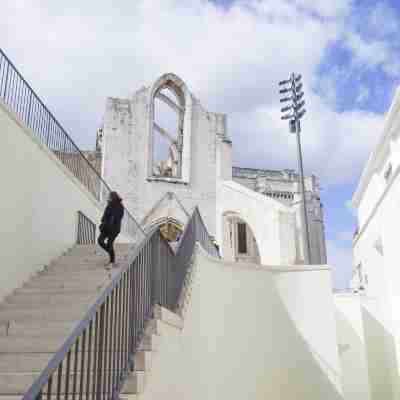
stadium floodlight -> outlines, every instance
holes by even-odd
[[[302,199],[303,229],[305,241],[304,257],[305,264],[311,264],[311,250],[309,233],[307,209],[306,201],[304,175],[302,153],[300,136],[301,128],[300,121],[306,112],[307,111],[303,108],[306,102],[302,99],[305,93],[301,90],[303,86],[301,82],[302,75],[292,73],[289,79],[285,80],[279,82],[279,86],[283,86],[285,87],[279,90],[280,94],[291,92],[291,96],[287,96],[280,99],[281,103],[291,102],[292,104],[281,109],[282,114],[281,119],[284,120],[289,120],[289,131],[296,134],[297,142],[298,165],[300,182],[299,183]]]

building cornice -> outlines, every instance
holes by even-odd
[[[390,146],[390,139],[393,133],[392,127],[396,117],[400,110],[400,87],[397,87],[394,99],[385,118],[384,123],[383,130],[379,140],[375,148],[371,153],[362,173],[357,187],[352,197],[351,203],[354,208],[358,207],[364,194],[373,175],[379,167],[382,161],[389,150]]]

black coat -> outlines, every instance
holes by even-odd
[[[121,223],[124,213],[124,209],[120,201],[115,201],[113,202],[109,202],[104,212],[101,220],[100,231],[114,234],[118,234],[121,229]]]

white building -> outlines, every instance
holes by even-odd
[[[304,240],[302,230],[299,185],[299,176],[292,171],[257,170],[246,168],[232,168],[232,143],[229,138],[225,115],[206,111],[181,79],[173,74],[165,74],[150,87],[139,90],[129,99],[108,98],[103,125],[97,140],[102,159],[102,175],[123,197],[127,206],[145,226],[161,225],[166,221],[174,221],[175,227],[183,227],[189,213],[198,205],[208,228],[219,246],[225,259],[232,260],[245,260],[266,264],[300,264],[304,262]],[[313,264],[326,264],[326,254],[322,208],[320,200],[317,179],[313,176],[306,178],[306,190],[311,248],[311,260]]]
[[[382,133],[365,166],[352,200],[352,205],[357,211],[358,227],[353,238],[354,266],[351,286],[353,294],[336,295],[338,319],[338,329],[342,347],[341,355],[344,376],[353,376],[352,382],[348,381],[347,390],[365,399],[398,399],[400,395],[399,386],[400,290],[399,246],[400,194],[400,91],[398,88],[393,102],[386,116]],[[346,394],[346,383],[343,388]]]
[[[26,84],[10,73],[8,78],[1,68],[14,68],[3,60],[0,64],[0,88],[8,87],[9,96],[0,91],[0,127],[4,139],[0,151],[3,191],[0,210],[2,250],[0,254],[2,269],[0,284],[0,397],[8,399],[23,395],[45,370],[55,379],[47,381],[55,394],[61,385],[63,398],[75,397],[77,388],[64,382],[62,364],[84,371],[75,357],[81,348],[73,332],[89,344],[94,333],[94,345],[99,356],[88,362],[87,372],[96,371],[96,385],[102,391],[104,374],[120,367],[102,368],[103,355],[113,354],[119,357],[125,347],[108,345],[116,328],[131,340],[135,339],[136,322],[126,329],[127,321],[141,321],[140,346],[127,356],[135,356],[134,371],[128,363],[123,372],[128,378],[118,395],[129,400],[280,399],[320,400],[365,399],[365,358],[354,362],[357,351],[348,337],[338,311],[337,319],[339,328],[337,335],[330,269],[327,265],[302,265],[303,243],[300,230],[297,178],[293,171],[270,171],[232,168],[231,155],[232,145],[227,135],[225,116],[205,111],[179,78],[170,74],[163,76],[152,88],[139,91],[129,100],[109,99],[97,152],[84,154],[101,168],[106,182],[122,194],[126,208],[134,214],[146,229],[156,225],[170,242],[176,240],[195,205],[201,209],[196,224],[204,217],[203,235],[208,248],[212,248],[206,228],[214,235],[223,253],[223,260],[206,252],[196,236],[184,265],[174,263],[179,257],[160,239],[156,230],[148,236],[125,213],[126,235],[119,236],[129,254],[119,259],[119,268],[110,272],[104,270],[105,253],[94,252],[95,233],[104,207],[100,194],[103,183],[55,119]],[[161,311],[155,297],[159,276],[154,275],[154,254],[164,270],[187,271],[177,304]],[[309,213],[315,212],[315,219],[311,221],[315,257],[324,264],[325,252],[322,218],[316,180],[312,177],[307,179]],[[155,96],[177,111],[178,135],[171,135],[167,126],[155,126],[153,117]],[[171,258],[157,257],[160,247],[151,247],[152,243],[162,244]],[[86,246],[77,246],[80,231],[90,236]],[[176,100],[163,97],[161,91],[170,88],[176,93]],[[64,358],[56,356],[57,364],[48,363],[61,348]],[[50,392],[34,385],[45,396],[51,396]],[[150,312],[144,314],[145,298]],[[172,282],[164,278],[166,289]],[[375,338],[365,334],[365,342]],[[116,396],[112,391],[104,400]],[[164,147],[158,145],[162,138]]]

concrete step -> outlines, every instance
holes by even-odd
[[[80,254],[78,255],[95,254],[106,254],[102,248],[100,246],[96,245],[75,245],[75,246],[68,250],[67,253]],[[120,243],[114,243],[114,249],[118,251],[125,252],[125,253],[129,251],[133,246],[133,244],[129,243],[130,244]]]
[[[102,268],[92,269],[94,270],[80,269],[79,268],[68,270],[64,269],[55,267],[48,270],[44,272],[41,272],[34,276],[32,279],[46,278],[61,277],[67,278],[75,280],[80,279],[86,279],[91,277],[95,277],[106,276],[109,272],[103,265]]]
[[[108,257],[101,257],[94,259],[89,259],[76,257],[63,257],[52,263],[50,263],[48,267],[45,267],[49,270],[55,270],[63,269],[69,271],[83,271],[89,269],[103,269],[108,262],[109,261]],[[123,266],[127,259],[125,256],[123,257],[117,254],[115,262]]]
[[[154,318],[158,319],[165,323],[173,326],[177,328],[182,329],[183,327],[183,320],[178,314],[174,313],[167,309],[158,305],[156,305],[154,309]]]
[[[35,372],[10,372],[8,373],[0,373],[0,395],[24,395],[34,381],[35,381],[41,373]],[[68,392],[69,396],[73,396],[73,381],[75,376],[76,382],[76,393],[79,393],[81,375],[78,371],[77,375],[70,373],[68,378],[69,384]],[[61,380],[60,394],[65,394],[67,376],[63,373]],[[53,380],[52,389],[54,396],[56,395],[57,381],[57,374],[55,374]],[[87,376],[85,372],[83,379],[83,392],[86,393],[86,380]],[[92,393],[93,389],[92,380],[94,379],[92,374],[89,392]],[[44,398],[46,398],[46,387],[45,385]],[[106,374],[108,371],[104,371]]]
[[[128,377],[121,391],[121,394],[139,394],[144,392],[146,381],[146,372],[140,371],[133,371]]]
[[[110,279],[112,274],[104,269],[96,271],[82,271],[78,273],[58,272],[48,273],[50,272],[43,273],[34,277],[29,281],[25,285],[25,287],[32,284],[43,283],[48,283],[51,285],[58,283],[65,284],[63,283],[73,284],[85,282],[100,282],[107,279]]]
[[[47,365],[54,353],[12,353],[8,354],[4,353],[0,353],[0,373],[13,372],[23,372],[27,373],[32,372],[42,372]]]
[[[160,336],[151,334],[153,335],[146,335],[143,337],[141,342],[138,348],[138,350],[147,351],[157,351],[159,348],[160,343],[161,339]]]
[[[145,334],[148,335],[154,334],[155,335],[161,335],[162,331],[162,321],[161,321],[157,319],[152,319],[148,321],[145,328]]]
[[[84,305],[79,304],[75,306],[72,305],[63,307],[55,307],[31,309],[21,308],[23,309],[12,309],[0,310],[0,324],[6,323],[9,321],[15,321],[19,322],[24,321],[37,321],[42,323],[60,321],[58,322],[69,321],[74,321],[83,317],[90,304]]]
[[[63,287],[63,288],[57,287],[59,288],[49,287],[51,288],[29,287],[22,287],[14,290],[13,295],[23,294],[28,295],[36,295],[40,294],[53,295],[63,294],[64,295],[70,295],[72,299],[74,295],[89,293],[93,294],[98,293],[99,287],[86,288],[79,288],[74,287],[70,288]],[[99,288],[103,287],[101,284]]]
[[[8,373],[2,373],[0,376],[0,395],[24,395],[27,390],[32,384],[35,380],[39,374],[25,373],[16,374]]]
[[[81,289],[92,290],[103,284],[111,278],[107,277],[98,278],[90,280],[69,280],[65,278],[36,279],[38,280],[33,279],[24,284],[22,288],[31,289],[43,289],[43,291],[47,291],[53,289]]]
[[[105,262],[108,258],[108,254],[106,252],[102,252],[104,253],[94,254],[83,255],[72,253],[66,254],[55,260],[49,264],[53,265],[59,262],[63,262],[63,263],[67,262],[76,263],[83,263],[87,262],[89,263],[93,262],[95,263],[104,260]],[[126,259],[129,253],[127,252],[121,252],[115,249],[116,258],[122,259]]]
[[[67,322],[63,321],[56,322],[52,321],[45,324],[43,324],[42,321],[10,321],[10,324],[7,328],[6,324],[0,325],[0,337],[23,337],[27,338],[32,337],[58,337],[62,336],[66,337],[78,323],[78,320],[72,320]]]
[[[73,297],[69,294],[59,293],[61,294],[56,295],[45,293],[36,293],[24,294],[26,293],[12,295],[6,298],[4,302],[0,304],[0,306],[18,306],[23,305],[30,308],[34,308],[39,307],[45,305],[51,306],[55,306],[71,304],[71,299],[72,297],[75,304],[77,302],[79,303],[87,301],[95,297],[91,293],[85,292],[80,293],[76,293]]]
[[[137,351],[134,357],[134,363],[135,371],[150,371],[151,367],[152,357],[152,351]]]

